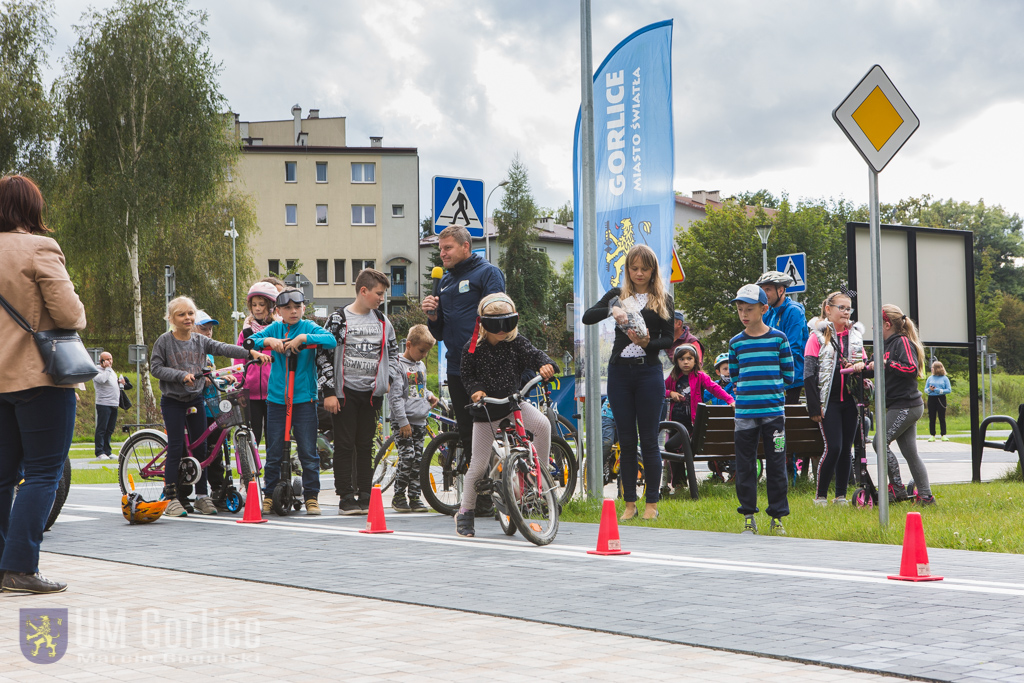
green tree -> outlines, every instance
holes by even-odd
[[[762,189],[755,192],[746,192],[740,193],[730,198],[742,205],[746,205],[774,209],[779,208],[780,204],[780,199],[775,197],[771,192],[765,189]]]
[[[0,10],[0,175],[17,172],[35,177],[45,189],[49,183],[52,167],[49,144],[54,132],[53,110],[42,82],[42,70],[47,62],[47,48],[52,45],[54,32],[50,22],[53,12],[51,0],[7,0]]]
[[[505,275],[507,293],[516,303],[520,316],[520,329],[531,341],[538,345],[542,344],[548,311],[548,289],[553,273],[547,254],[532,249],[538,233],[536,228],[537,210],[530,188],[527,169],[517,154],[513,160],[508,173],[509,184],[505,188],[501,208],[494,212],[494,221],[498,229],[498,241],[502,249],[499,264]]]
[[[77,247],[76,255],[90,266],[117,269],[115,263],[127,264],[134,343],[145,344],[144,299],[153,296],[148,278],[161,245],[184,241],[183,252],[192,258],[187,246],[198,242],[189,231],[198,216],[207,215],[218,200],[226,172],[240,151],[221,112],[226,108],[216,81],[218,68],[209,55],[205,13],[189,10],[185,0],[120,0],[106,12],[88,12],[66,59],[66,73],[56,84],[60,113],[58,159],[62,169],[62,231]],[[142,379],[149,407],[156,409],[149,387],[147,366]]]
[[[566,305],[574,301],[574,269],[573,258],[562,263],[560,270],[554,275],[549,286],[550,294],[548,309],[548,324],[545,328],[547,352],[561,365],[562,355],[567,352],[572,353],[573,349],[574,334],[566,330]]]
[[[1001,307],[999,313],[999,320],[1003,327],[991,334],[990,349],[999,355],[999,362],[1006,371],[1012,374],[1024,374],[1024,303],[1019,298],[1009,294],[1002,294],[1001,299]]]
[[[978,335],[990,335],[1002,329],[1004,325],[1000,318],[1000,314],[1003,307],[1002,293],[995,290],[994,285],[994,268],[992,255],[987,251],[981,255],[982,268],[976,280],[975,297],[976,330]]]
[[[422,239],[429,237],[433,234],[433,220],[431,216],[425,215],[421,220],[419,227],[419,237]]]
[[[568,201],[556,210],[554,213],[555,224],[568,225],[574,222],[574,209],[571,201]]]

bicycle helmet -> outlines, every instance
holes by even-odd
[[[755,284],[759,285],[770,284],[783,287],[790,287],[794,282],[791,276],[776,270],[766,272],[759,277]]]
[[[249,301],[255,296],[260,296],[266,298],[270,303],[271,309],[275,305],[278,294],[277,288],[271,283],[261,281],[256,283],[251,286],[247,295],[247,301]]]
[[[141,494],[133,490],[122,497],[122,514],[130,524],[143,524],[152,522],[161,517],[170,501],[166,500],[154,502],[148,502],[144,500]]]
[[[729,353],[725,352],[718,355],[715,360],[714,365],[715,370],[723,363],[728,363],[729,357]]]

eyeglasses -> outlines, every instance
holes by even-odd
[[[841,305],[837,306],[835,306],[840,312],[847,313],[847,312],[851,314],[856,310],[852,307]]]

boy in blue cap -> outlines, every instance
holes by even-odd
[[[740,505],[737,511],[745,517],[744,534],[757,534],[754,514],[758,512],[756,463],[758,439],[762,440],[766,462],[768,506],[766,511],[772,519],[769,531],[782,535],[786,534],[780,519],[789,514],[787,478],[785,468],[785,386],[793,382],[794,364],[788,341],[783,333],[766,325],[761,318],[769,306],[765,292],[755,284],[747,284],[740,288],[733,301],[744,330],[731,339],[729,345],[729,373],[735,384],[736,400],[735,417],[736,491]]]

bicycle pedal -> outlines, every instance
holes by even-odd
[[[475,485],[475,489],[478,495],[491,495],[494,490],[494,479],[486,478],[477,481]]]

